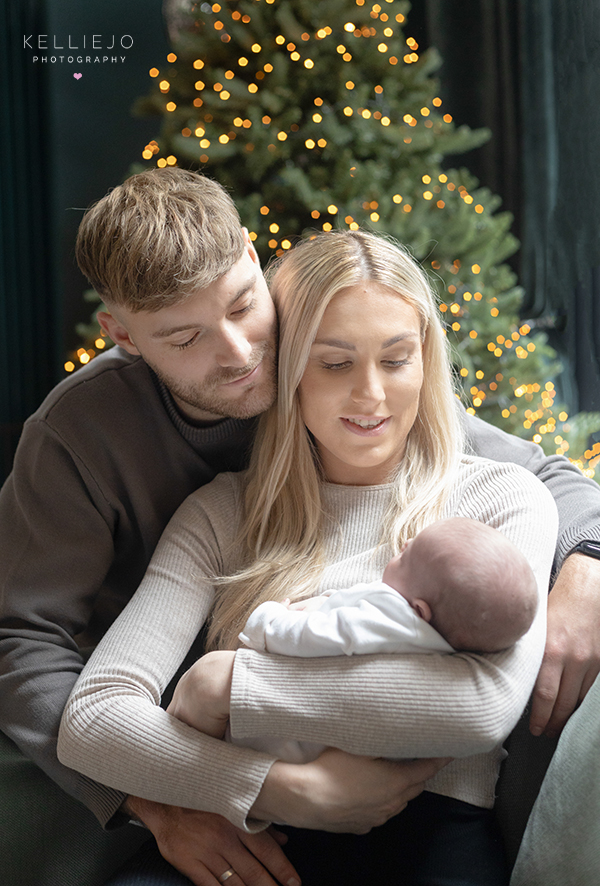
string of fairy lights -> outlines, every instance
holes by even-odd
[[[387,0],[369,6],[370,23],[357,24],[350,19],[343,25],[344,39],[328,25],[317,28],[314,32],[304,31],[292,41],[281,32],[251,41],[242,53],[233,46],[231,60],[215,79],[202,57],[194,58],[191,63],[195,97],[185,107],[179,108],[172,75],[153,66],[148,73],[164,99],[164,113],[187,116],[180,130],[182,139],[197,139],[199,163],[208,164],[214,151],[242,138],[245,152],[252,153],[256,146],[252,134],[257,125],[270,135],[266,150],[273,153],[285,150],[293,140],[301,140],[306,150],[318,153],[329,147],[323,125],[326,112],[332,111],[318,94],[304,126],[292,122],[287,129],[279,128],[270,113],[264,113],[259,122],[239,112],[241,95],[254,99],[275,71],[273,54],[284,53],[288,61],[314,76],[316,85],[329,73],[319,69],[319,51],[328,40],[343,63],[353,61],[353,40],[377,40],[377,49],[392,67],[419,62],[419,45],[413,37],[407,37],[398,52],[397,26],[405,24],[405,13],[397,12],[398,0]],[[530,438],[539,444],[546,435],[552,435],[556,453],[569,456],[568,414],[561,410],[556,419],[553,413],[556,391],[552,382],[525,384],[512,375],[508,380],[516,399],[524,398],[531,408],[524,410],[523,428],[534,432]],[[472,212],[480,216],[486,209],[468,189],[443,172],[421,175],[422,189],[416,194],[393,193],[390,200],[405,213],[412,213],[418,199],[440,211],[445,209],[450,196],[459,197]],[[459,281],[465,270],[457,259],[448,270],[458,278],[446,287],[448,298],[439,305],[448,330],[458,333],[473,304],[489,304],[489,317],[496,318],[501,314],[497,299]],[[339,107],[340,120],[371,120],[385,129],[395,122],[384,104],[384,86],[376,85],[373,90],[380,104],[366,107],[354,99],[360,91],[355,74],[343,82],[347,101]],[[442,98],[436,96],[416,112],[402,115],[404,144],[410,145],[419,127],[436,131],[453,123],[452,115],[441,112]],[[223,44],[230,43],[229,25],[251,25],[252,15],[223,3],[201,4],[204,26],[213,30]],[[487,350],[500,360],[508,351],[524,362],[537,346],[526,339],[532,328],[526,323],[496,336],[487,343]],[[459,370],[466,386],[469,374],[476,375],[468,389],[472,401],[467,411],[474,415],[505,379],[501,371],[486,380],[484,371]],[[355,216],[332,201],[325,208],[311,210],[311,219],[325,231],[345,225],[355,231],[360,225]],[[278,255],[292,246],[292,238],[286,233],[272,208],[265,203],[258,211],[270,235],[267,246]],[[159,142],[152,140],[141,150],[142,159],[161,168],[178,165],[178,157],[172,152],[163,157]],[[64,365],[67,373],[90,361],[107,344],[101,334],[88,349],[82,348]],[[600,442],[573,461],[591,478],[600,459]],[[380,221],[380,207],[376,199],[362,202],[362,211],[374,226]],[[502,417],[507,418],[518,409],[513,402],[502,409]],[[475,262],[466,269],[473,280],[482,270]],[[214,109],[218,108],[222,131],[215,131]],[[173,51],[165,57],[169,67],[179,61]],[[433,272],[441,270],[439,260],[430,261]],[[355,6],[364,10],[368,0],[355,0]],[[471,328],[467,337],[475,340],[481,333]],[[278,0],[254,0],[272,7]],[[229,120],[223,113],[230,101],[232,110]],[[255,241],[260,233],[251,229],[250,236]],[[357,170],[350,166],[350,177]]]

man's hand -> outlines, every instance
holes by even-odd
[[[231,651],[215,651],[207,654],[200,659],[182,676],[177,685],[167,712],[205,734],[221,739],[225,734],[227,723],[229,719],[231,686],[235,653]]]
[[[256,834],[248,834],[236,828],[220,815],[161,804],[129,796],[125,805],[126,811],[140,819],[154,834],[160,851],[165,859],[198,886],[220,886],[219,877],[229,869],[235,872],[227,881],[227,886],[300,886],[300,878],[280,847],[288,838],[271,828]]]
[[[535,735],[545,734],[552,738],[560,733],[571,714],[583,699],[600,671],[600,561],[577,552],[566,559],[548,599],[548,630],[545,654],[534,690],[529,730]]]
[[[278,761],[272,767],[251,811],[252,816],[259,819],[283,822],[292,826],[336,832],[363,834],[402,811],[410,800],[419,795],[424,787],[424,783],[448,763],[450,759],[426,759],[407,762],[395,762],[353,755],[330,747],[313,762],[300,765],[289,764]]]

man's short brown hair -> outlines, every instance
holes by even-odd
[[[80,224],[76,246],[76,256],[79,267],[109,306],[123,306],[133,311],[146,310],[153,311],[177,302],[193,291],[204,288],[229,271],[242,255],[245,243],[239,215],[231,198],[221,185],[197,173],[176,168],[153,170],[134,175],[112,190],[88,210]]]

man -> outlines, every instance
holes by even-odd
[[[233,869],[231,886],[248,881],[264,885],[296,879],[274,835],[242,833],[220,817],[130,798],[75,774],[58,763],[55,748],[60,715],[88,647],[93,646],[135,591],[166,522],[185,497],[220,471],[242,468],[254,429],[253,417],[270,405],[275,395],[276,317],[254,248],[227,194],[218,185],[193,173],[167,168],[131,177],[92,208],[81,223],[77,251],[79,264],[109,308],[98,315],[102,327],[118,346],[60,384],[26,425],[11,475],[1,495],[0,728],[66,791],[89,807],[105,826],[138,817],[155,835],[163,855],[200,886]],[[596,561],[577,552],[568,558],[550,595],[548,645],[532,716],[532,729],[557,731],[594,680],[600,648]],[[600,491],[561,458],[544,459],[540,449],[472,419],[468,427],[476,454],[519,462],[538,474],[556,496],[561,515],[560,563],[581,540],[600,540]],[[328,778],[348,820],[358,832],[383,819],[381,809],[400,811],[441,763],[394,764],[353,758],[336,751],[329,759]],[[332,829],[342,813],[320,798],[307,813],[311,828]],[[294,785],[270,783],[267,775],[265,790],[293,793]]]

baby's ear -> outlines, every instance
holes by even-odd
[[[432,616],[432,612],[431,608],[428,603],[424,600],[420,599],[415,599],[410,602],[413,608],[421,618],[427,622],[431,622]]]

